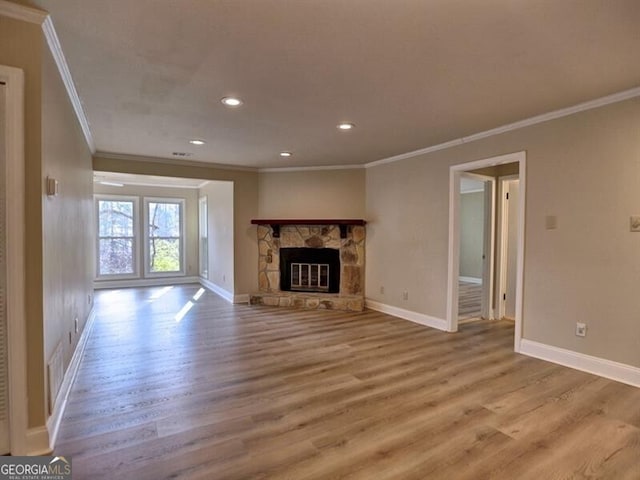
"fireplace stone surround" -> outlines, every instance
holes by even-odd
[[[366,233],[363,220],[319,221],[284,221],[280,224],[273,220],[267,221],[253,220],[252,223],[257,224],[257,234],[259,255],[258,262],[258,277],[259,291],[250,295],[250,304],[311,309],[324,309],[354,311],[362,311],[364,307],[364,278]],[[281,290],[281,265],[280,248],[311,249],[336,249],[339,253],[339,293],[285,291]]]

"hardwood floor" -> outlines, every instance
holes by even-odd
[[[72,456],[75,479],[336,479],[566,479],[571,478],[640,479],[640,389],[512,353],[513,323],[480,321],[462,325],[459,334],[449,334],[372,311],[357,314],[230,305],[209,291],[194,301],[199,285],[169,288],[129,289],[96,293],[97,318],[64,416],[55,454]],[[189,302],[194,306],[180,320],[176,316]]]
[[[458,316],[459,320],[465,320],[478,319],[481,317],[482,293],[482,285],[461,281],[459,281],[458,300]]]

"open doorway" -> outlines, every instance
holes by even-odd
[[[515,320],[516,308],[516,288],[518,245],[517,238],[519,215],[517,207],[520,193],[520,184],[519,175],[508,175],[499,177],[499,208],[498,213],[500,217],[497,264],[498,278],[497,283],[498,287],[497,310],[497,318],[502,319]]]
[[[494,247],[494,201],[495,179],[489,176],[465,172],[460,175],[460,222],[458,300],[458,319],[460,323],[473,321],[483,318],[487,319],[493,317],[491,312],[493,292],[493,264],[491,260]]]
[[[472,319],[482,318],[490,320],[498,318],[511,318],[515,322],[514,335],[514,350],[519,351],[522,326],[522,298],[524,257],[525,151],[450,167],[449,256],[449,277],[447,308],[447,330],[453,332],[457,331],[459,323],[464,323]],[[476,180],[483,183],[481,191],[476,182],[476,203],[469,212],[470,197],[464,197],[475,189],[468,189],[469,180]],[[464,282],[476,284],[474,304],[468,303],[468,287]],[[475,245],[469,253],[471,243],[468,228],[475,223]],[[469,270],[468,255],[472,256],[474,270]],[[464,273],[475,272],[475,276]]]

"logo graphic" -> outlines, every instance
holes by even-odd
[[[14,457],[0,457],[0,480],[71,480],[72,476],[71,462],[71,458],[60,456],[36,456],[32,457],[22,456]]]

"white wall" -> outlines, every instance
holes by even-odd
[[[640,304],[635,299],[640,279],[640,234],[629,232],[629,216],[640,212],[640,99],[636,98],[402,161],[368,168],[366,176],[367,236],[367,297],[376,301],[443,319],[446,315],[448,236],[448,193],[449,165],[525,150],[527,155],[524,303],[523,334],[526,339],[640,367]],[[574,335],[576,321],[588,323],[588,337],[580,338]],[[546,215],[557,215],[557,230],[545,230]],[[409,290],[409,299],[404,301],[400,292]],[[381,284],[385,286],[385,295],[379,293]]]
[[[484,203],[485,193],[483,191],[477,192],[461,193],[460,204],[460,263],[459,276],[482,279],[483,267],[484,219],[485,214]]]
[[[365,213],[365,173],[364,169],[301,171],[289,172],[265,172],[259,174],[259,186],[258,209],[260,218],[363,218]]]
[[[199,196],[207,196],[208,220],[208,255],[209,259],[208,268],[208,274],[206,279],[233,296],[235,292],[234,239],[234,182],[220,181],[212,181],[199,190]],[[257,278],[257,257],[255,258],[256,270],[255,274]]]

